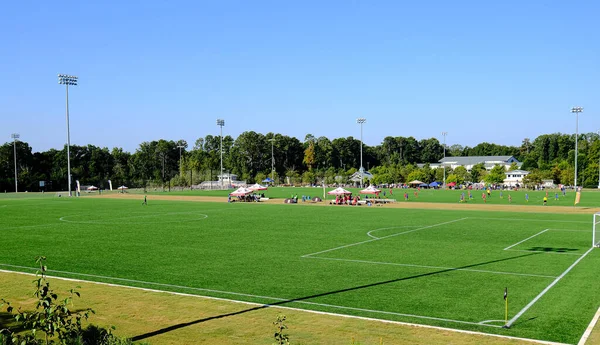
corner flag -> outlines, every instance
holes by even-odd
[[[503,298],[505,299],[503,300],[507,300],[508,295],[507,292],[507,288],[505,288],[504,294]]]

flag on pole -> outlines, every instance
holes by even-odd
[[[507,288],[505,288],[504,294],[503,298],[505,299],[503,300],[507,300],[508,295],[507,292]]]
[[[575,204],[574,202],[575,206],[576,205],[580,203],[581,194],[582,193],[578,191],[579,192],[576,192]]]

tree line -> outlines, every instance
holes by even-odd
[[[73,181],[78,180],[84,185],[93,185],[108,189],[108,180],[112,180],[114,186],[144,187],[149,184],[158,185],[185,186],[196,185],[204,181],[215,181],[220,172],[221,156],[221,136],[208,135],[198,139],[191,148],[185,140],[159,140],[141,143],[134,153],[118,148],[109,149],[90,145],[84,146],[72,145],[70,149]],[[359,170],[361,141],[353,137],[331,139],[307,134],[303,140],[277,133],[263,134],[248,130],[234,139],[229,135],[222,138],[224,172],[229,172],[250,183],[259,182],[272,175],[278,183],[307,184],[322,181],[329,183],[346,183],[348,177]],[[540,135],[532,141],[526,137],[519,146],[507,146],[484,142],[472,147],[457,144],[446,147],[446,156],[482,156],[499,155],[514,156],[523,163],[522,169],[533,172],[527,181],[536,182],[550,178],[556,183],[571,185],[574,178],[575,136],[561,133]],[[443,169],[431,169],[428,163],[436,163],[444,156],[444,146],[435,138],[418,140],[413,137],[395,137],[388,136],[377,146],[362,145],[363,166],[373,174],[375,183],[402,183],[417,179],[427,182],[442,181]],[[45,190],[67,190],[67,165],[66,146],[61,150],[52,149],[35,153],[26,141],[16,141],[19,191],[40,191],[39,181],[45,181]],[[600,150],[600,137],[595,133],[579,134],[578,184],[587,187],[598,187]],[[447,181],[465,182],[498,181],[504,174],[499,168],[488,172],[483,166],[476,166],[469,172],[459,166],[455,171],[446,167]],[[14,166],[13,141],[0,145],[0,190],[14,191]],[[422,168],[416,163],[426,163]]]

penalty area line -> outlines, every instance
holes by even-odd
[[[528,240],[537,236],[548,231],[550,229],[546,229],[529,237],[516,243],[505,248],[502,250],[509,250],[509,249],[514,247],[524,242],[528,241]]]
[[[435,227],[453,223],[461,221],[468,219],[467,217],[463,218],[457,219],[454,220],[436,224],[431,225],[422,227],[415,229],[393,234],[381,237],[374,238],[367,240],[349,244],[317,252],[303,255],[300,258],[304,258],[321,254],[341,249],[358,245],[389,238],[409,233],[427,229]]]
[[[565,276],[584,258],[595,248],[593,247],[587,251],[580,257],[559,276],[541,292],[528,304],[511,319],[510,319],[506,325],[508,327],[510,327],[530,308],[544,295]]]

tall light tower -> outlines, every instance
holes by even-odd
[[[274,138],[267,140],[271,142],[272,152],[272,167],[271,178],[273,184],[274,182],[274,143],[276,140]]]
[[[223,138],[222,129],[226,122],[222,119],[217,119],[217,125],[220,126],[220,158],[221,164],[220,168],[221,182],[221,187],[223,190],[223,178],[224,180],[223,171]]]
[[[576,126],[575,147],[575,170],[574,185],[575,191],[577,191],[578,173],[578,167],[577,163],[578,157],[578,117],[579,113],[583,112],[583,107],[574,107],[571,109],[571,113],[575,113],[576,115]]]
[[[15,184],[15,193],[18,193],[18,183],[17,164],[17,158],[16,143],[18,138],[19,140],[20,136],[20,135],[16,133],[11,134],[11,136],[13,140],[14,148],[14,164]]]
[[[363,162],[363,154],[362,150],[363,144],[362,138],[363,130],[363,124],[367,122],[365,118],[357,118],[356,122],[361,125],[360,126],[361,132],[360,136],[361,140],[360,155],[360,174],[361,178],[360,185],[361,189],[363,186],[364,175]]]
[[[598,189],[600,189],[600,160],[599,163],[599,180]],[[600,137],[600,131],[596,132],[599,134]]]
[[[443,143],[443,149],[444,155],[443,153],[443,158],[446,158],[446,137],[448,133],[449,132],[443,132],[441,133],[444,138]],[[442,162],[443,174],[443,188],[445,188],[446,184],[446,177],[445,164],[445,160],[443,164]]]
[[[69,196],[72,196],[71,187],[71,179],[70,158],[70,134],[69,111],[69,102],[68,93],[69,85],[76,86],[78,82],[78,76],[73,76],[61,74],[58,74],[58,83],[66,86],[66,112],[67,134],[67,153],[68,175],[68,188]]]
[[[179,161],[180,169],[180,173],[181,175],[182,164],[182,160],[181,162],[182,156],[182,148],[184,148],[186,147],[182,145],[178,145],[177,148],[179,148],[180,157]]]

